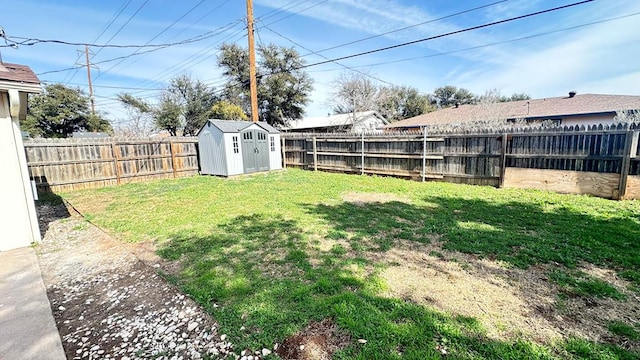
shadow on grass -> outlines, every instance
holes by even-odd
[[[305,327],[309,321],[331,317],[355,339],[367,339],[367,344],[355,344],[334,356],[343,359],[438,359],[442,357],[438,346],[446,348],[450,358],[467,359],[489,358],[538,359],[551,358],[550,351],[524,341],[504,342],[487,339],[476,319],[459,316],[448,316],[407,301],[377,296],[376,278],[359,271],[366,260],[354,259],[337,250],[319,254],[309,243],[310,236],[294,221],[277,216],[249,215],[237,217],[223,225],[212,228],[209,236],[197,236],[187,233],[177,233],[160,247],[159,254],[166,258],[181,261],[182,272],[171,279],[211,312],[220,324],[220,333],[229,334],[237,350],[269,347]],[[393,227],[403,223],[386,223],[388,216],[404,217],[408,221],[429,219],[426,209],[397,204],[358,207],[346,204],[336,207],[319,206],[314,210],[334,223],[335,231],[351,229],[363,234],[382,237],[381,232],[394,231]],[[375,228],[359,225],[358,219],[379,222]],[[414,227],[399,230],[413,233]],[[388,246],[385,239],[380,246]]]
[[[515,201],[502,204],[475,199],[431,196],[424,199],[427,204],[419,206],[402,202],[355,204],[346,202],[336,205],[315,204],[306,206],[309,213],[319,215],[333,226],[329,234],[342,234],[343,238],[350,238],[351,246],[370,251],[384,252],[394,247],[398,239],[427,243],[436,237],[444,249],[472,254],[478,257],[502,261],[511,266],[525,269],[531,266],[541,264],[562,265],[571,270],[585,263],[615,270],[619,275],[632,283],[636,292],[640,283],[640,226],[633,216],[622,215],[606,218],[589,215],[561,206],[545,204],[536,205]],[[575,270],[562,271],[563,281],[557,283],[573,296],[608,297],[624,301],[625,296],[606,283]],[[636,358],[639,353],[631,353],[609,344],[599,344],[579,339],[570,339],[562,345],[563,357],[571,354],[579,358]]]
[[[517,201],[501,204],[481,200],[447,197],[429,197],[424,199],[428,205],[418,206],[401,202],[377,203],[358,205],[346,202],[335,206],[323,205],[311,205],[306,209],[311,213],[318,214],[331,223],[335,230],[351,232],[358,236],[372,238],[380,251],[389,250],[397,238],[428,243],[431,235],[439,235],[445,249],[472,254],[482,257],[500,260],[519,268],[527,268],[532,265],[551,263],[573,268],[583,262],[616,270],[620,276],[640,287],[640,226],[639,222],[631,217],[622,216],[604,219],[576,212],[564,207],[557,207],[552,210]]]
[[[41,235],[44,237],[49,229],[49,224],[54,221],[70,217],[70,214],[64,205],[63,198],[56,194],[51,192],[38,194],[39,199],[35,202],[37,211]]]

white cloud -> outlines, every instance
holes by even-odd
[[[454,81],[480,93],[487,89],[494,88],[502,89],[506,92],[526,92],[539,97],[554,96],[572,89],[580,84],[594,83],[595,80],[606,81],[610,84],[608,90],[616,90],[611,87],[614,77],[621,81],[620,75],[637,68],[637,60],[640,55],[640,34],[637,17],[602,24],[568,33],[556,34],[554,44],[546,48],[538,47],[545,39],[537,40],[529,49],[526,43],[518,43],[519,47],[514,49],[512,55],[499,59],[498,65],[480,65],[456,77]]]

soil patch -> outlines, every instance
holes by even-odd
[[[480,321],[490,337],[499,340],[514,339],[523,336],[541,343],[550,344],[555,340],[572,336],[584,337],[593,341],[614,343],[624,348],[637,350],[640,346],[639,342],[614,337],[608,329],[608,323],[616,320],[634,324],[640,316],[640,302],[637,294],[626,289],[627,284],[611,271],[585,266],[585,271],[606,280],[628,296],[626,301],[588,297],[579,297],[562,300],[558,295],[561,291],[546,275],[553,269],[552,265],[534,266],[526,270],[508,267],[497,261],[481,259],[469,254],[455,253],[443,249],[437,240],[426,245],[397,239],[394,248],[384,254],[372,254],[376,261],[384,261],[389,265],[380,273],[388,288],[386,296],[406,299],[416,303],[433,307],[441,311],[472,317]]]
[[[201,308],[158,274],[159,263],[152,267],[141,262],[124,246],[78,216],[61,217],[66,211],[61,204],[60,208],[48,206],[38,208],[42,228],[46,230],[43,241],[37,248],[43,278],[66,355],[68,359],[105,359],[109,358],[126,359],[168,359],[172,358],[195,359],[211,356],[217,358],[236,357],[226,335],[217,334],[217,323]]]
[[[289,360],[330,360],[335,352],[347,347],[351,342],[350,336],[342,331],[335,323],[332,319],[324,319],[319,322],[312,322],[302,331],[284,340],[282,344],[276,348],[276,352],[282,359]]]

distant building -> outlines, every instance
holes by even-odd
[[[73,138],[105,138],[110,137],[110,135],[106,133],[100,132],[73,132],[71,136]]]
[[[409,130],[432,125],[458,125],[478,121],[500,120],[513,121],[521,119],[527,121],[552,121],[559,125],[569,126],[576,125],[612,124],[618,111],[631,111],[640,110],[640,96],[620,95],[588,94],[580,95],[570,91],[569,96],[540,99],[536,99],[473,105],[462,105],[446,108],[393,123],[387,126],[386,129],[397,130]]]
[[[376,111],[367,111],[365,112],[355,112],[355,118],[353,113],[331,115],[324,117],[309,117],[298,120],[292,121],[286,126],[280,127],[283,132],[311,132],[315,133],[338,132],[371,132],[380,131],[389,123],[386,119]]]

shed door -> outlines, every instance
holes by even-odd
[[[244,171],[246,173],[250,173],[269,170],[269,158],[267,136],[266,132],[258,130],[248,130],[243,132],[242,133],[242,147]]]

